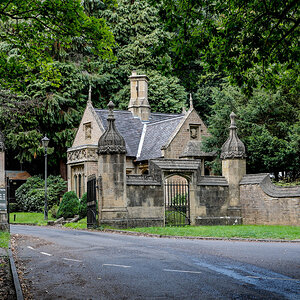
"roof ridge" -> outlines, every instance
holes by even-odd
[[[174,120],[176,120],[180,118],[182,118],[185,116],[176,116],[176,117],[168,119],[155,122],[146,123],[148,126],[153,125],[160,124],[158,123],[168,122]]]
[[[143,147],[146,134],[147,129],[147,125],[149,124],[145,123],[144,122],[142,132],[139,143],[138,147],[137,156],[136,154],[136,159],[138,159],[141,155],[141,154]]]
[[[115,111],[114,109],[114,114],[116,112],[127,113],[128,114],[132,112],[125,110],[120,110],[116,109]],[[94,108],[95,111],[99,111],[108,112],[109,110],[108,109],[104,109]]]
[[[184,114],[178,113],[167,113],[155,112],[151,112],[151,114],[155,114],[168,115],[182,115]]]

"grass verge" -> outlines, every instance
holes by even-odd
[[[86,229],[87,227],[87,218],[83,218],[85,219],[82,219],[75,223],[66,223],[64,226],[68,228],[79,229]]]
[[[267,239],[272,239],[293,240],[300,239],[300,227],[298,226],[255,225],[236,225],[234,226],[195,226],[173,227],[155,227],[133,228],[127,229],[130,231],[154,234],[172,236],[184,236],[207,237],[235,238]]]
[[[43,213],[23,212],[13,212],[15,213],[10,213],[10,224],[18,223],[19,224],[28,224],[43,225],[47,225],[47,221],[44,220],[44,215]],[[55,220],[49,214],[48,219],[49,220]]]
[[[6,232],[0,231],[0,248],[6,248],[6,250],[9,246],[10,235],[9,232]]]

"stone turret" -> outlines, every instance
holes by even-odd
[[[0,230],[9,230],[8,221],[7,209],[6,194],[6,190],[5,169],[5,148],[4,137],[1,131],[0,132]]]
[[[229,203],[228,214],[232,216],[240,216],[240,195],[239,184],[241,180],[246,173],[246,154],[245,147],[242,141],[238,138],[237,133],[237,129],[235,121],[236,115],[232,112],[230,115],[231,123],[230,128],[230,133],[229,137],[222,147],[221,155],[222,163],[222,175],[227,179],[229,186]]]
[[[150,113],[151,113],[150,106],[148,100],[148,77],[145,75],[137,75],[136,71],[133,71],[131,76],[129,77],[130,79],[130,94],[131,96],[130,101],[128,106],[128,110],[132,112],[132,113],[135,117],[139,117],[142,121],[149,121]]]
[[[100,224],[108,224],[121,227],[126,226],[127,219],[126,196],[126,147],[124,139],[118,131],[115,125],[115,119],[113,111],[114,106],[113,102],[108,103],[109,112],[107,120],[108,122],[108,127],[100,138],[98,144],[98,151],[99,159],[98,157],[99,193],[99,216]]]

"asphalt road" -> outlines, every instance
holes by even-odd
[[[58,229],[49,227],[39,227],[15,225],[11,227],[11,234],[18,234],[17,243],[17,255],[26,267],[26,278],[32,282],[32,292],[35,299],[300,299],[300,243],[266,243],[262,242],[195,240],[159,238],[141,237],[107,233]]]

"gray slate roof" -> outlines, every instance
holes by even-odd
[[[177,126],[180,122],[182,120],[183,116],[178,117],[171,119],[166,120],[153,123],[145,124],[145,133],[144,137],[142,141],[142,146],[140,155],[137,157],[137,161],[142,161],[144,160],[158,158],[162,156],[161,149],[168,141],[172,134],[175,130]]]
[[[168,140],[176,128],[180,121],[185,116],[178,114],[151,113],[149,120],[149,122],[143,122],[138,118],[133,116],[133,114],[129,111],[122,111],[114,110],[115,119],[115,123],[118,130],[125,140],[127,153],[127,156],[133,157],[137,157],[139,146],[141,143],[141,150],[139,154],[138,161],[161,157],[161,148]],[[108,110],[99,109],[95,109],[95,111],[102,123],[105,129],[107,128],[107,124]],[[141,141],[144,125],[145,123],[145,135],[143,140]]]

